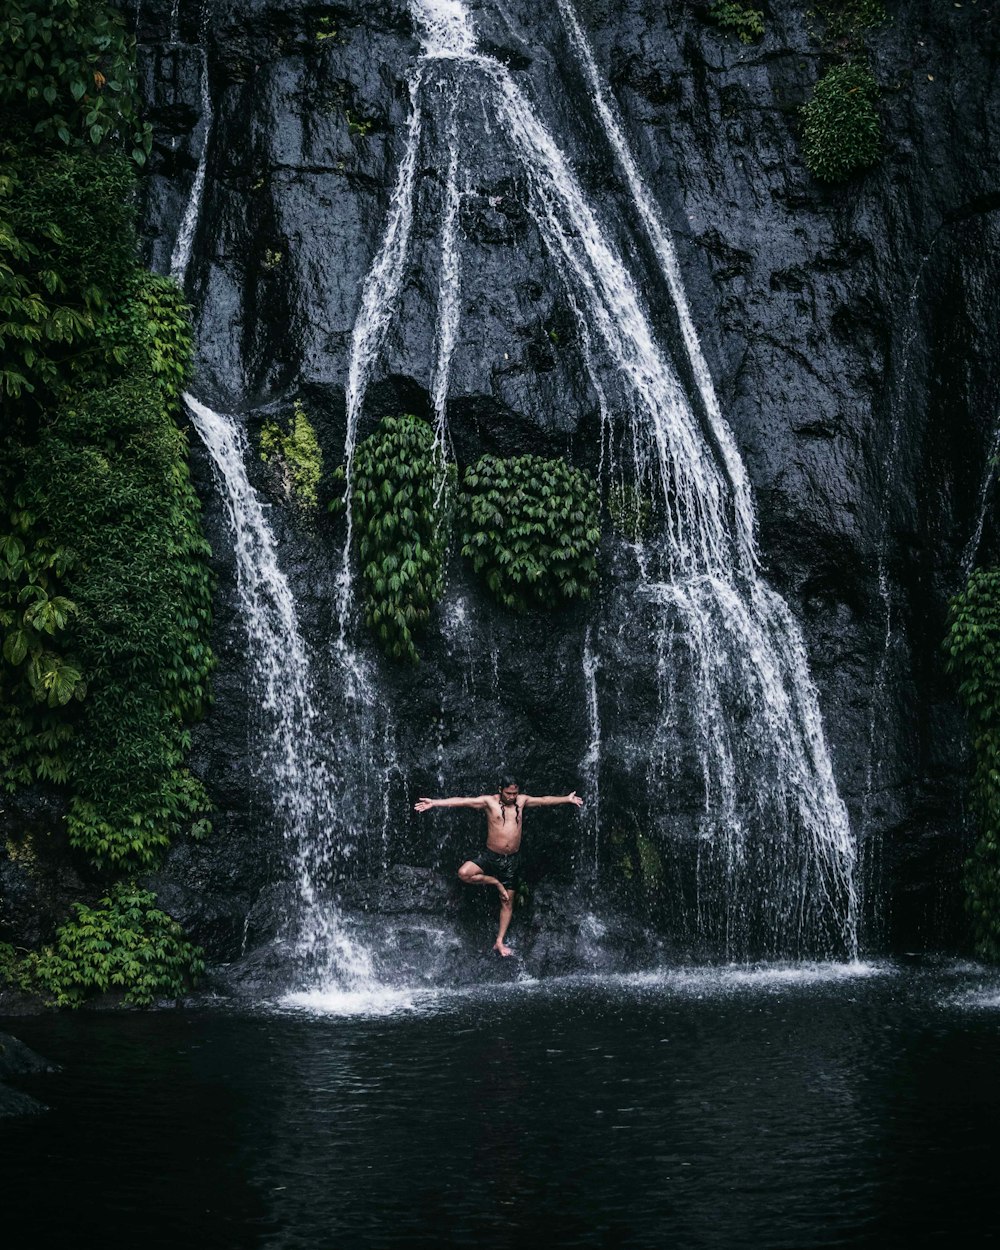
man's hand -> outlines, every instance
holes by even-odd
[[[435,801],[429,798],[422,797],[418,799],[414,806],[414,810],[417,812],[423,812],[432,808],[435,806]]]
[[[571,803],[579,807],[583,807],[583,800],[574,791],[568,795],[566,801]]]

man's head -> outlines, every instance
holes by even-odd
[[[504,777],[500,779],[499,792],[499,796],[502,803],[506,806],[511,806],[515,804],[517,800],[519,792],[519,786],[516,780],[509,777]]]

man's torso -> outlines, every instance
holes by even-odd
[[[519,796],[515,805],[504,806],[495,796],[487,796],[487,849],[502,854],[511,854],[518,851],[521,843],[524,796]]]

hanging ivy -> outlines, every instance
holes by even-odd
[[[443,462],[431,425],[412,415],[383,418],[375,432],[356,447],[351,484],[352,518],[366,601],[366,620],[388,655],[396,659],[419,660],[413,637],[425,623],[443,592],[443,565],[450,534],[452,504],[456,474],[455,466]]]
[[[598,492],[592,475],[559,459],[546,460],[532,454],[505,460],[488,454],[465,473],[462,506],[462,551],[484,577],[490,590],[503,604],[518,611],[532,606],[555,608],[576,597],[586,598],[597,575],[597,549],[600,536]]]
[[[947,653],[946,668],[959,677],[959,693],[969,716],[974,755],[972,798],[980,832],[964,867],[965,896],[976,952],[984,958],[1000,962],[1000,569],[983,569],[974,571],[964,591],[954,597],[950,606],[949,627],[944,646]]]

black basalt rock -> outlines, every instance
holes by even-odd
[[[967,758],[963,722],[940,658],[947,604],[971,564],[1000,555],[989,464],[998,422],[1000,195],[995,169],[1000,109],[993,84],[1000,41],[1000,5],[903,0],[867,38],[885,139],[879,163],[842,186],[819,184],[802,164],[799,111],[829,55],[813,35],[805,3],[771,3],[763,39],[747,46],[706,20],[703,5],[582,2],[576,7],[644,180],[674,241],[693,321],[754,493],[762,567],[802,627],[839,787],[863,848],[868,942],[877,948],[961,943],[955,878],[967,836],[964,798]],[[243,418],[253,443],[262,418],[303,396],[330,470],[343,461],[350,344],[366,278],[381,243],[408,140],[412,99],[447,100],[447,76],[433,60],[418,68],[419,43],[405,3],[314,5],[232,0],[203,24],[185,3],[174,42],[166,0],[141,5],[138,32],[155,143],[142,215],[150,262],[165,270],[206,141],[206,180],[186,283],[200,342],[194,393]],[[454,552],[445,596],[420,643],[420,668],[395,668],[363,640],[394,727],[395,758],[388,775],[385,848],[343,879],[344,899],[364,914],[452,916],[456,900],[441,886],[481,836],[478,816],[415,818],[411,804],[420,793],[477,793],[493,787],[501,767],[520,770],[535,793],[581,788],[592,731],[582,659],[587,641],[599,638],[600,773],[589,776],[605,827],[645,828],[651,820],[646,773],[657,711],[656,638],[627,590],[605,515],[605,563],[595,599],[550,618],[501,610]],[[471,69],[453,107],[462,132],[456,229],[463,262],[448,400],[450,443],[462,467],[486,453],[562,455],[596,471],[602,459],[600,402],[586,364],[587,344],[537,218],[537,188],[505,142],[495,109]],[[272,894],[287,877],[265,787],[255,776],[243,633],[228,524],[205,455],[191,439],[218,574],[216,707],[195,735],[194,769],[206,778],[220,811],[210,840],[172,855],[157,883],[220,960],[239,957],[250,931],[266,942],[281,928]],[[656,331],[691,390],[677,317],[556,6],[470,4],[482,51],[502,62],[544,119],[639,285]],[[384,414],[404,410],[432,418],[448,147],[448,109],[428,106],[416,154],[409,245],[357,431],[363,438]],[[266,499],[307,640],[319,653],[336,631],[333,588],[344,539],[342,519],[303,518],[256,463],[250,477]],[[581,821],[561,810],[535,814],[525,844],[539,850],[543,879],[556,891],[580,881]],[[546,967],[570,967],[576,921],[540,894],[531,939]],[[701,781],[683,759],[674,782],[678,825],[695,834]],[[596,896],[615,893],[615,856],[603,856]],[[200,75],[207,73],[213,123],[204,125]],[[389,864],[415,865],[404,884]]]

